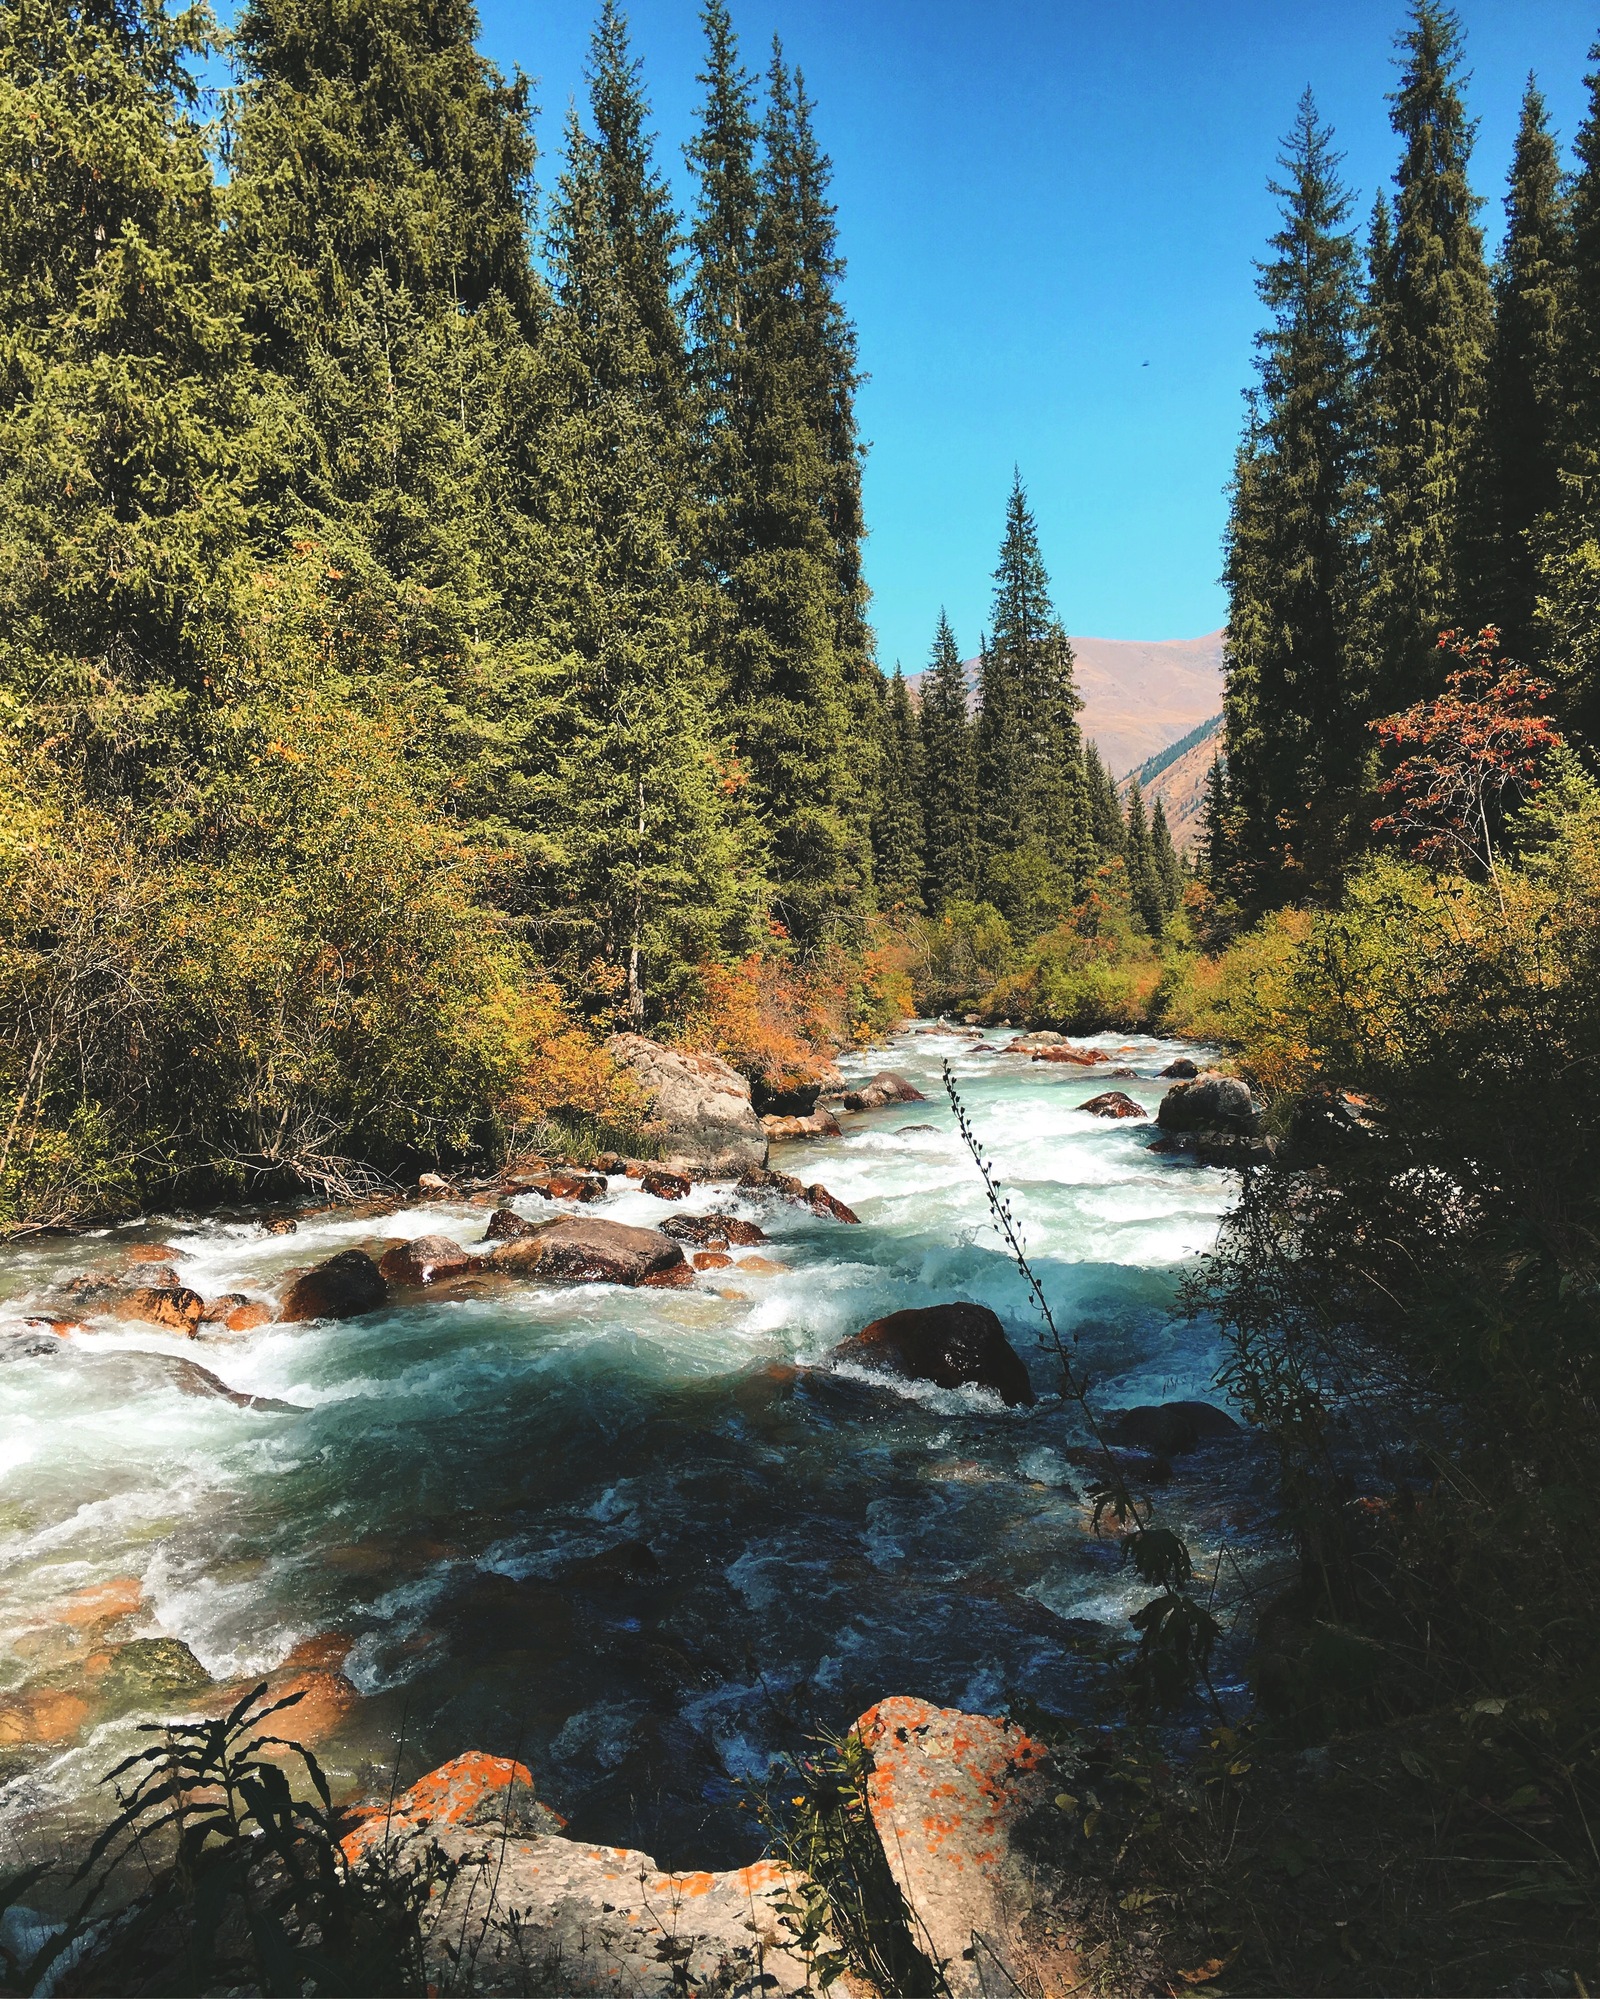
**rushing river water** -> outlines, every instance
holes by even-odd
[[[862,1217],[854,1228],[787,1205],[736,1204],[774,1238],[759,1254],[780,1269],[710,1271],[681,1292],[526,1286],[479,1298],[412,1302],[355,1321],[186,1339],[128,1323],[43,1341],[23,1323],[48,1286],[107,1252],[107,1240],[43,1241],[5,1252],[0,1284],[0,1638],[0,1695],[39,1674],[37,1634],[62,1599],[109,1578],[139,1578],[144,1597],[129,1631],[182,1638],[218,1680],[276,1668],[294,1651],[341,1665],[360,1693],[323,1755],[344,1790],[383,1790],[469,1747],[522,1756],[576,1835],[644,1846],[666,1864],[723,1865],[751,1854],[756,1836],[738,1784],[812,1724],[840,1725],[893,1691],[988,1711],[1016,1695],[1068,1713],[1084,1698],[1084,1640],[1121,1631],[1138,1586],[1089,1526],[1071,1453],[1084,1442],[990,1220],[938,1079],[947,1056],[1102,1406],[1215,1395],[1213,1335],[1176,1312],[1179,1274],[1212,1240],[1235,1177],[1149,1152],[1152,1124],[1102,1121],[1073,1108],[1096,1090],[1121,1086],[1153,1112],[1174,1046],[1146,1039],[1117,1046],[1139,1080],[974,1052],[971,1037],[908,1031],[852,1067],[901,1069],[930,1099],[852,1118],[842,1139],[776,1149],[774,1164],[822,1181]],[[992,1397],[835,1374],[824,1361],[833,1344],[887,1310],[962,1297],[992,1305],[1029,1364],[1041,1400],[1007,1412]],[[203,1293],[276,1290],[284,1272],[349,1246],[427,1232],[481,1238],[482,1207],[429,1204],[379,1221],[320,1215],[277,1237],[248,1220],[160,1221],[119,1238],[174,1243],[184,1282]],[[53,1752],[0,1752],[0,1799],[12,1826],[59,1826],[126,1742],[126,1723],[105,1723]],[[1184,1461],[1161,1506],[1188,1526],[1202,1560],[1258,1503],[1250,1450],[1242,1442]],[[155,1354],[197,1359],[234,1389],[298,1405],[302,1413],[268,1413],[182,1393]],[[619,1180],[599,1213],[651,1225],[675,1210]],[[687,1209],[728,1208],[728,1189],[705,1188]]]

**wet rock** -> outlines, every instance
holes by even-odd
[[[738,1258],[736,1266],[740,1272],[758,1275],[779,1274],[788,1270],[789,1266],[780,1261],[758,1255]]]
[[[1051,1797],[1054,1784],[1045,1747],[1013,1722],[946,1709],[898,1696],[880,1702],[860,1718],[855,1728],[871,1759],[866,1798],[881,1848],[908,1907],[915,1913],[917,1939],[940,1966],[951,1999],[982,1999],[1002,1993],[1064,1994],[1080,1986],[1081,1972],[1070,1948],[1046,1944],[1029,1916],[1054,1888],[1011,1842],[1022,1821]]]
[[[897,1072],[883,1071],[877,1074],[865,1085],[844,1095],[843,1102],[847,1110],[859,1112],[876,1109],[886,1104],[925,1101],[925,1095]]]
[[[1125,1411],[1112,1412],[1101,1426],[1107,1441],[1113,1445],[1129,1447],[1168,1458],[1186,1453],[1213,1439],[1238,1435],[1240,1427],[1233,1417],[1212,1405],[1196,1401],[1180,1401],[1158,1405],[1140,1405]]]
[[[693,1184],[688,1176],[657,1167],[653,1167],[646,1170],[641,1179],[642,1191],[659,1199],[673,1201],[684,1199],[692,1192]]]
[[[532,1186],[529,1190],[555,1200],[567,1199],[588,1202],[601,1200],[609,1189],[604,1175],[565,1170],[554,1173],[546,1180]]]
[[[302,1323],[323,1319],[345,1320],[380,1308],[387,1302],[388,1287],[376,1263],[364,1250],[344,1250],[296,1279],[279,1309],[279,1322]]]
[[[698,1271],[728,1267],[733,1264],[734,1259],[726,1252],[706,1249],[695,1251],[693,1258],[693,1267]]]
[[[0,1748],[49,1746],[70,1741],[88,1720],[92,1711],[91,1704],[80,1694],[60,1689],[40,1688],[21,1692],[0,1701]]]
[[[722,1873],[664,1874],[648,1854],[562,1837],[560,1819],[533,1796],[531,1773],[519,1763],[472,1753],[440,1768],[388,1805],[375,1807],[344,1840],[345,1855],[353,1866],[372,1864],[387,1839],[389,1860],[435,1844],[456,1869],[429,1910],[429,1981],[445,1990],[460,1974],[449,1948],[465,1927],[474,1937],[473,1989],[488,1994],[549,1990],[572,1995],[627,1993],[630,1999],[680,1999],[685,1992],[726,1993],[733,1999],[813,1990],[806,1960],[793,1950],[786,1910],[797,1900],[798,1878],[769,1861]],[[818,1952],[835,1947],[823,1937]]]
[[[486,1259],[489,1268],[560,1283],[605,1282],[632,1286],[666,1279],[670,1283],[693,1281],[679,1245],[656,1230],[635,1227],[595,1217],[564,1216],[536,1227],[531,1233],[499,1244]]]
[[[729,1214],[715,1212],[702,1215],[676,1215],[668,1218],[658,1225],[660,1232],[676,1240],[704,1244],[716,1239],[737,1245],[759,1245],[769,1240],[764,1231],[754,1223]]]
[[[118,1622],[137,1613],[143,1605],[143,1587],[139,1577],[121,1576],[92,1585],[58,1602],[49,1613],[53,1622],[80,1629]]]
[[[1113,1068],[1110,1072],[1112,1079],[1123,1080],[1137,1079],[1138,1072],[1130,1067],[1121,1066]]]
[[[204,1302],[199,1294],[175,1283],[169,1286],[134,1286],[117,1290],[102,1308],[116,1318],[157,1325],[194,1338],[204,1310]]]
[[[830,1358],[951,1389],[966,1385],[983,1387],[999,1395],[1008,1407],[1030,1405],[1036,1400],[1026,1367],[1006,1337],[997,1316],[989,1308],[965,1301],[924,1308],[908,1308],[874,1321],[834,1349]]]
[[[832,1194],[820,1183],[814,1183],[804,1189],[803,1196],[806,1205],[817,1215],[849,1224],[859,1225],[860,1218],[854,1211]]]
[[[716,1056],[668,1048],[639,1035],[624,1034],[611,1037],[606,1046],[616,1064],[631,1073],[649,1098],[652,1129],[658,1134],[664,1163],[670,1168],[700,1172],[715,1177],[737,1174],[752,1165],[765,1165],[768,1140],[752,1102],[749,1082]]]
[[[430,1172],[421,1175],[417,1185],[417,1193],[422,1200],[449,1198],[455,1191],[449,1181],[437,1173]]]
[[[484,1240],[490,1242],[513,1240],[533,1233],[537,1225],[505,1207],[497,1207],[492,1214],[488,1223]]]
[[[362,1697],[350,1679],[341,1671],[323,1669],[280,1671],[218,1685],[202,1702],[191,1703],[184,1719],[205,1720],[224,1713],[264,1681],[268,1701],[290,1700],[291,1704],[272,1717],[270,1731],[285,1742],[314,1748],[334,1737],[351,1713],[359,1706]],[[262,1752],[271,1760],[295,1764],[299,1762],[289,1749],[268,1749]]]
[[[1009,1051],[1019,1053],[1032,1053],[1037,1050],[1063,1045],[1066,1038],[1058,1032],[1049,1030],[1038,1030],[1014,1037],[1008,1045]]]
[[[477,1260],[455,1240],[441,1235],[428,1235],[395,1245],[386,1251],[377,1267],[386,1284],[399,1287],[418,1287],[465,1273],[475,1267]]]
[[[1059,1063],[1077,1066],[1095,1066],[1108,1062],[1110,1058],[1106,1051],[1098,1049],[1084,1050],[1063,1045],[1041,1048],[1033,1053],[1031,1059],[1036,1062]]]
[[[153,1715],[168,1709],[175,1703],[188,1704],[197,1691],[212,1684],[211,1676],[186,1644],[172,1637],[135,1639],[96,1652],[84,1661],[83,1674],[102,1706],[120,1711],[136,1708]]]
[[[1234,1133],[1196,1133],[1185,1140],[1186,1146],[1203,1165],[1240,1170],[1270,1163],[1277,1154],[1277,1141],[1267,1137],[1255,1137]]]
[[[1156,1120],[1167,1133],[1228,1132],[1246,1136],[1256,1136],[1258,1125],[1256,1109],[1248,1084],[1237,1078],[1208,1073],[1193,1080],[1176,1082],[1163,1098]]]
[[[895,1135],[900,1136],[938,1133],[938,1127],[931,1124],[915,1124],[896,1128]]]
[[[761,1195],[777,1195],[795,1201],[804,1201],[806,1188],[797,1177],[763,1167],[754,1167],[745,1170],[740,1176],[737,1185],[740,1191]]]
[[[586,1584],[625,1584],[629,1585],[658,1584],[664,1580],[661,1564],[652,1549],[643,1541],[633,1540],[618,1544],[597,1554],[580,1558],[568,1564],[561,1574],[562,1581]]]
[[[297,1232],[298,1226],[297,1220],[291,1216],[281,1215],[261,1219],[260,1226],[265,1233],[276,1235],[289,1234]]]
[[[1188,1057],[1178,1057],[1161,1070],[1160,1074],[1163,1079],[1194,1080],[1199,1073],[1196,1064]]]
[[[765,1115],[762,1120],[768,1139],[774,1141],[820,1139],[840,1136],[841,1128],[836,1117],[829,1110],[818,1110],[806,1115]]]
[[[1120,1090],[1100,1093],[1075,1108],[1106,1119],[1142,1119],[1148,1115],[1143,1107]]]
[[[232,1291],[205,1303],[201,1316],[201,1325],[221,1325],[234,1332],[249,1331],[272,1320],[273,1312],[269,1303]]]
[[[139,1243],[126,1246],[125,1255],[131,1264],[153,1264],[165,1267],[170,1266],[174,1260],[182,1260],[188,1253],[172,1245],[147,1243]]]

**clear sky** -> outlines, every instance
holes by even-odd
[[[1219,546],[1228,476],[1258,317],[1251,266],[1274,222],[1266,182],[1301,89],[1310,83],[1344,150],[1361,226],[1396,157],[1387,104],[1402,0],[755,0],[730,0],[748,66],[764,67],[775,30],[818,101],[818,129],[834,161],[847,294],[869,380],[861,395],[873,613],[883,665],[922,666],[941,602],[970,653],[983,622],[1013,462],[1031,493],[1060,611],[1071,631],[1140,639],[1195,636],[1223,622]],[[1535,69],[1564,142],[1580,121],[1588,47],[1600,30],[1600,0],[1465,0],[1470,109],[1481,119],[1474,173],[1492,243],[1498,239],[1504,181],[1524,78]],[[482,0],[485,52],[537,79],[541,145],[556,149],[567,98],[579,90],[592,9],[586,0]],[[629,14],[667,164],[687,196],[680,149],[699,101],[700,33],[694,0],[633,0]]]

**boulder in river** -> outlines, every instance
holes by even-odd
[[[1102,1426],[1108,1444],[1146,1451],[1162,1458],[1182,1455],[1213,1439],[1237,1435],[1240,1427],[1235,1419],[1219,1408],[1199,1401],[1180,1401],[1157,1405],[1143,1405],[1110,1414]]]
[[[568,1199],[590,1202],[602,1199],[608,1191],[607,1178],[602,1174],[577,1171],[566,1169],[552,1173],[547,1179],[531,1183],[526,1190],[554,1200]]]
[[[526,1235],[499,1244],[487,1257],[488,1268],[560,1283],[603,1282],[627,1285],[682,1282],[693,1277],[679,1246],[657,1230],[640,1228],[596,1217],[565,1216],[538,1226]]]
[[[197,1293],[181,1285],[134,1285],[117,1288],[100,1307],[116,1318],[151,1324],[194,1337],[204,1312],[204,1301]]]
[[[272,1321],[274,1315],[271,1307],[264,1301],[239,1292],[229,1292],[205,1304],[201,1324],[223,1324],[229,1331],[240,1332],[249,1331]]]
[[[701,1215],[688,1214],[671,1216],[658,1225],[660,1232],[678,1241],[705,1245],[714,1239],[742,1246],[759,1245],[769,1240],[764,1231],[754,1223],[729,1214],[714,1212]]]
[[[388,1284],[403,1287],[419,1287],[466,1272],[475,1266],[477,1260],[454,1239],[439,1235],[425,1235],[393,1246],[385,1252],[378,1266],[381,1275]]]
[[[687,1175],[675,1172],[659,1166],[651,1166],[642,1174],[640,1183],[642,1191],[656,1198],[667,1201],[677,1201],[688,1197],[693,1188],[693,1182]]]
[[[1086,1050],[1064,1045],[1041,1047],[1033,1051],[1031,1058],[1034,1062],[1080,1066],[1096,1066],[1107,1062],[1111,1059],[1106,1051],[1096,1048]]]
[[[765,1168],[748,1169],[740,1178],[738,1185],[741,1191],[759,1195],[774,1194],[811,1208],[814,1213],[857,1225],[860,1219],[847,1205],[837,1199],[820,1182],[806,1186],[798,1178]]]
[[[1193,1060],[1187,1057],[1178,1057],[1161,1070],[1160,1074],[1163,1079],[1184,1080],[1193,1080],[1198,1076],[1199,1072]]]
[[[840,1136],[841,1126],[829,1110],[816,1110],[807,1115],[765,1115],[762,1120],[768,1138],[773,1141],[818,1139]]]
[[[281,1323],[303,1323],[321,1319],[344,1320],[378,1309],[387,1301],[388,1286],[375,1261],[365,1251],[351,1249],[339,1253],[295,1279],[277,1314]]]
[[[1066,1038],[1058,1032],[1051,1030],[1037,1030],[1017,1036],[1007,1045],[1010,1052],[1027,1053],[1063,1044]]]
[[[637,1034],[612,1035],[606,1046],[614,1061],[636,1079],[649,1099],[651,1123],[658,1137],[665,1165],[717,1177],[737,1175],[749,1166],[766,1164],[768,1138],[752,1105],[749,1081],[716,1056],[669,1048]]]
[[[1210,1072],[1189,1081],[1179,1081],[1167,1092],[1157,1113],[1157,1123],[1168,1133],[1229,1132],[1244,1136],[1256,1136],[1259,1127],[1256,1109],[1250,1089],[1241,1079]]]
[[[842,1100],[846,1110],[858,1112],[876,1109],[886,1104],[925,1101],[925,1095],[897,1072],[883,1071],[873,1076],[865,1085],[845,1093]]]
[[[1141,1105],[1121,1091],[1110,1091],[1099,1094],[1076,1107],[1100,1118],[1117,1119],[1144,1118],[1148,1115]]]
[[[507,1207],[498,1207],[493,1212],[487,1226],[485,1240],[490,1242],[510,1240],[533,1233],[536,1225]]]
[[[873,1322],[834,1349],[831,1358],[911,1379],[926,1380],[946,1389],[969,1385],[986,1388],[999,1395],[1008,1407],[1033,1404],[1035,1397],[1026,1367],[1006,1337],[993,1310],[971,1302],[952,1302],[931,1307],[902,1309]]]
[[[820,1183],[814,1183],[804,1189],[804,1201],[813,1213],[845,1223],[859,1225],[860,1218],[854,1211],[832,1194]]]

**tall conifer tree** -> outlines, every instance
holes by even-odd
[[[1568,282],[1564,291],[1559,343],[1559,487],[1556,505],[1534,531],[1541,593],[1536,617],[1540,650],[1560,675],[1567,721],[1591,746],[1600,743],[1600,44],[1591,47],[1587,113],[1574,143],[1579,165],[1571,190]]]
[[[1131,908],[1134,915],[1153,938],[1159,939],[1166,929],[1167,906],[1140,787],[1136,777],[1131,782],[1127,799],[1125,858]]]
[[[1439,631],[1464,615],[1471,530],[1470,481],[1478,449],[1491,325],[1491,300],[1475,197],[1467,177],[1475,125],[1466,115],[1457,80],[1463,47],[1456,17],[1438,0],[1414,0],[1411,25],[1401,37],[1402,75],[1392,101],[1391,123],[1403,146],[1395,180],[1393,236],[1375,276],[1376,351],[1372,390],[1378,517],[1374,608],[1381,654],[1380,704],[1391,708],[1433,691],[1441,673],[1435,648]]]
[[[1017,930],[1041,929],[1071,904],[1094,861],[1094,847],[1077,715],[1079,706],[1071,647],[1054,609],[1034,521],[1019,475],[1008,500],[1006,531],[995,576],[993,628],[983,655],[977,751],[982,878],[986,892]]]
[[[1497,624],[1508,652],[1524,660],[1532,654],[1538,583],[1531,531],[1558,503],[1560,336],[1566,264],[1565,200],[1560,163],[1540,91],[1530,75],[1524,98],[1506,199],[1506,236],[1494,278],[1495,322],[1488,372],[1483,450],[1483,512],[1471,624]]]
[[[1355,239],[1343,226],[1350,211],[1331,137],[1306,91],[1280,160],[1284,178],[1271,184],[1282,205],[1282,221],[1257,284],[1270,321],[1257,342],[1259,379],[1233,486],[1225,572],[1230,594],[1226,705],[1233,780],[1250,802],[1252,900],[1263,905],[1333,873],[1345,844],[1344,823],[1364,757],[1364,677],[1359,625],[1361,300]]]
[[[974,738],[965,668],[946,614],[941,610],[928,666],[921,680],[920,721],[923,755],[922,813],[925,839],[925,903],[930,913],[937,914],[949,903],[971,900],[975,893],[978,809]]]
[[[874,858],[879,907],[912,915],[923,910],[922,885],[925,862],[925,829],[921,802],[924,789],[923,746],[917,719],[898,663],[883,697],[885,710],[881,725],[887,780],[880,788],[878,809],[874,817]]]
[[[56,0],[10,0],[0,11],[0,562],[0,681],[75,731],[85,703],[121,711],[114,767],[94,766],[117,787],[139,784],[141,760],[158,752],[125,711],[148,694],[152,723],[170,694],[201,696],[219,675],[249,558],[249,511],[262,460],[283,438],[259,431],[261,384],[249,362],[240,285],[227,267],[217,193],[189,66],[209,52],[207,16],[197,10],[173,18],[154,0],[62,5]]]
[[[1160,893],[1165,914],[1169,919],[1182,899],[1183,867],[1173,843],[1162,800],[1157,798],[1150,816],[1150,845],[1154,877]]]
[[[1115,783],[1095,743],[1090,739],[1084,743],[1085,778],[1089,804],[1091,830],[1098,855],[1104,859],[1121,853],[1126,840],[1126,828]]]

